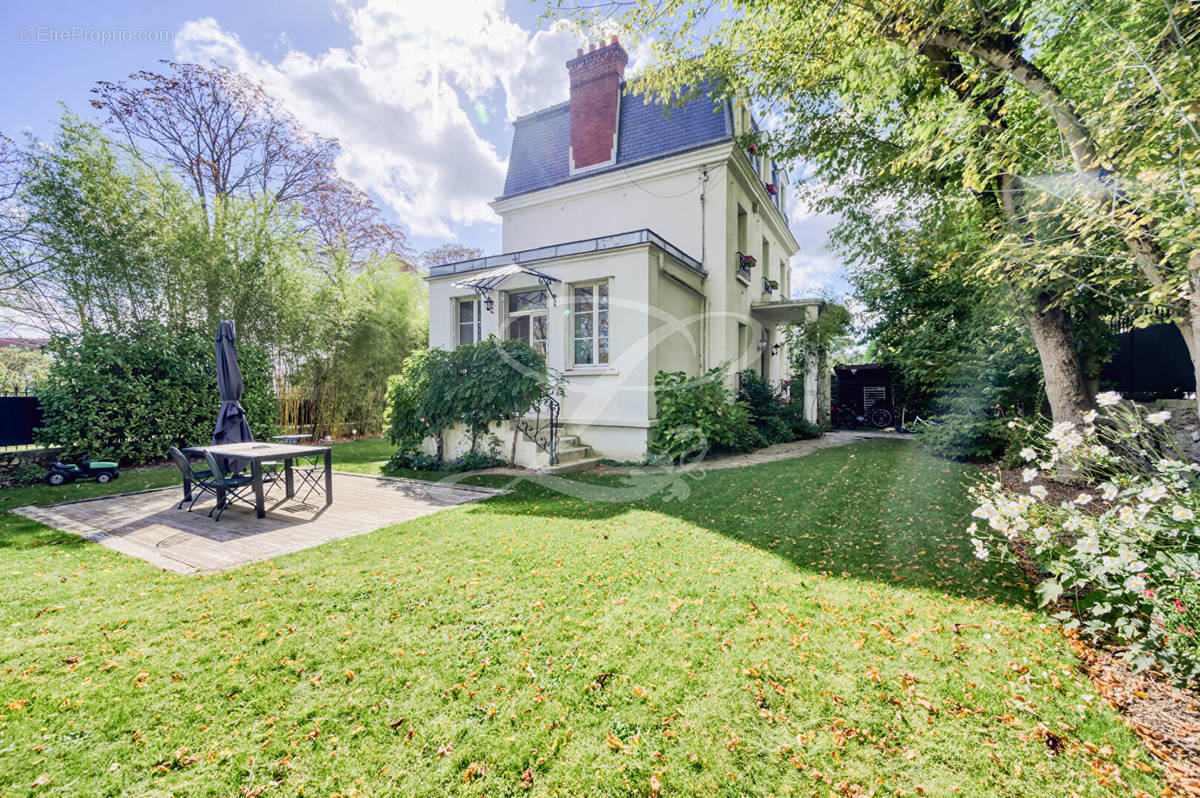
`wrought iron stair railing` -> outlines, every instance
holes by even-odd
[[[542,394],[532,408],[523,415],[514,420],[514,428],[549,456],[549,465],[557,465],[559,461],[558,447],[559,443],[559,433],[558,429],[561,406],[559,402],[547,393]]]

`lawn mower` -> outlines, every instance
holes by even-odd
[[[54,460],[44,479],[46,483],[52,486],[59,486],[79,479],[94,478],[97,482],[103,484],[119,478],[118,463],[105,461],[91,461],[85,454],[74,463],[66,463]]]

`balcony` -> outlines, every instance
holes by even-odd
[[[765,296],[771,296],[779,287],[778,281],[769,279],[764,275],[762,278],[762,294]]]
[[[746,255],[739,251],[736,255],[736,276],[748,287],[751,283],[751,271],[756,264],[756,259],[752,256]]]

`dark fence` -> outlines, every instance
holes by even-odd
[[[1196,389],[1195,376],[1187,347],[1179,330],[1172,324],[1156,324],[1141,328],[1133,328],[1115,335],[1115,349],[1112,359],[1101,371],[1100,381],[1103,388],[1117,390],[1129,397],[1142,400],[1161,398],[1180,398]]]
[[[0,446],[16,446],[33,444],[32,431],[42,423],[42,409],[40,401],[36,396],[29,395],[28,390],[20,393],[14,392],[8,395],[0,395]]]

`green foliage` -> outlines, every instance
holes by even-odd
[[[110,459],[125,465],[164,460],[167,448],[211,441],[219,405],[213,340],[209,332],[169,330],[155,323],[141,323],[120,332],[88,332],[74,338],[55,337],[47,347],[55,358],[39,391],[45,423],[33,433],[38,444],[66,446],[68,455],[88,454],[95,459]],[[260,347],[238,341],[238,356],[244,384],[242,404],[255,437],[261,439],[274,433],[275,401],[272,391],[270,359]]]
[[[712,368],[700,377],[690,377],[684,372],[658,372],[655,378],[655,394],[659,419],[649,448],[651,453],[680,462],[702,457],[710,451],[723,450],[739,452],[750,451],[763,445],[763,438],[752,423],[749,409],[744,402],[734,401],[726,387],[727,364]]]
[[[766,445],[795,440],[790,424],[782,417],[783,403],[768,383],[751,368],[739,372],[737,399],[746,405],[750,413],[751,421]]]
[[[400,373],[388,380],[388,438],[404,453],[414,452],[428,436],[438,441],[438,460],[442,457],[442,434],[455,424],[464,424],[472,435],[471,451],[475,451],[479,436],[486,434],[490,424],[511,417],[519,417],[532,408],[544,393],[562,394],[560,381],[547,371],[544,357],[524,342],[489,337],[478,344],[461,346],[448,352],[439,349],[417,352],[406,360]]]
[[[397,451],[384,467],[385,472],[393,473],[403,471],[435,472],[451,474],[482,470],[505,465],[505,461],[493,453],[487,453],[471,450],[449,460],[439,460],[438,456],[415,452]]]
[[[1055,616],[1095,640],[1114,645],[1137,671],[1156,665],[1182,686],[1200,685],[1199,592],[1195,586],[1200,567],[1200,539],[1195,521],[1200,512],[1200,481],[1194,465],[1183,456],[1167,411],[1150,412],[1109,392],[1096,396],[1099,411],[1090,411],[1079,423],[1059,422],[1046,430],[1043,424],[1018,424],[1030,438],[1018,454],[1024,462],[1019,483],[1007,485],[990,477],[980,479],[972,489],[979,503],[972,514],[980,521],[971,526],[977,558],[993,557],[989,543],[994,543],[1000,559],[1020,551],[1030,555],[1048,575],[1037,590],[1044,604],[1068,595],[1072,602]],[[1071,480],[1066,497],[1060,493],[1067,477]],[[1008,544],[1015,539],[1024,544],[1015,550]]]
[[[1013,438],[1012,432],[1008,427],[1008,419],[991,417],[981,413],[960,413],[940,416],[935,419],[937,424],[924,427],[918,432],[918,439],[922,447],[933,455],[949,459],[970,462],[990,462],[996,460],[1010,448]]]
[[[46,469],[34,463],[22,462],[15,466],[9,474],[9,479],[12,484],[20,486],[25,485],[32,485],[41,482],[46,473]]]
[[[316,430],[332,432],[350,427],[377,432],[383,429],[388,380],[408,354],[424,347],[427,336],[427,297],[420,277],[394,258],[370,263],[360,271],[343,270],[316,289],[310,322],[315,328],[304,336],[321,349],[322,356],[304,358],[288,377],[289,393],[313,401]]]
[[[222,320],[233,320],[240,339],[269,350],[282,386],[284,423],[293,424],[300,404],[313,410],[316,435],[341,432],[347,425],[374,431],[381,429],[387,378],[425,340],[428,310],[424,285],[408,264],[394,254],[364,255],[364,240],[312,225],[311,208],[244,191],[198,199],[167,168],[143,153],[124,150],[94,125],[67,112],[52,142],[30,141],[19,156],[22,181],[17,212],[29,219],[20,248],[14,247],[15,289],[0,294],[0,304],[39,322],[44,328],[66,331],[121,330],[129,321],[161,324],[171,330],[212,329]],[[322,216],[352,226],[366,223],[372,211],[368,203]],[[337,191],[353,189],[343,181]]]
[[[790,427],[793,438],[801,440],[819,438],[823,433],[823,428],[818,424],[807,420],[803,414],[803,405],[802,401],[794,399],[791,401],[783,403],[780,412],[780,418]]]
[[[21,389],[38,385],[46,376],[52,361],[51,356],[40,348],[15,347],[0,347],[0,392],[16,388]]]

